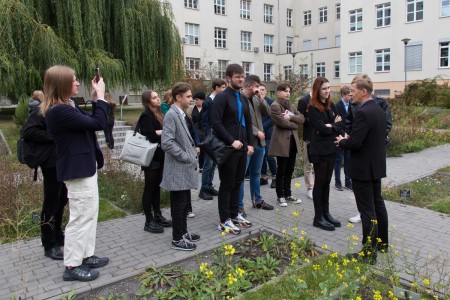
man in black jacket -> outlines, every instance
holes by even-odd
[[[299,100],[297,109],[300,113],[304,115],[305,120],[303,124],[303,156],[304,168],[303,166],[305,183],[307,190],[307,197],[312,200],[313,198],[312,193],[313,195],[314,182],[315,178],[313,172],[313,167],[309,160],[308,156],[307,147],[310,141],[310,124],[307,111],[308,106],[311,99],[311,93],[309,93],[303,97]]]

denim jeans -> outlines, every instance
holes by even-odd
[[[201,188],[203,190],[208,190],[213,188],[212,181],[213,181],[216,165],[213,161],[211,157],[209,157],[205,152],[204,157],[203,169],[202,173]]]
[[[252,203],[259,203],[262,199],[260,191],[260,179],[262,162],[264,157],[265,148],[259,145],[254,148],[254,152],[251,156],[247,156],[246,169],[249,168],[250,182],[250,192]],[[239,209],[244,207],[243,199],[244,197],[244,180],[240,187],[239,201],[238,205]]]
[[[335,181],[337,183],[341,183],[341,178],[340,174],[342,159],[344,159],[344,168],[345,184],[351,183],[351,180],[348,175],[348,167],[350,156],[350,150],[337,149],[339,150],[336,153],[336,159],[334,167]]]
[[[269,166],[269,168],[272,176],[274,177],[276,176],[276,172],[277,166],[275,157],[271,156],[268,155],[269,147],[271,139],[265,139],[266,146],[265,147],[265,153],[263,159],[261,170],[261,174],[267,176],[267,163]]]

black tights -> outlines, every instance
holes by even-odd
[[[152,211],[155,213],[160,213],[160,184],[162,180],[163,168],[155,169],[148,168],[144,168],[145,182],[144,191],[142,197],[142,203],[147,223],[148,222],[153,219]]]
[[[325,213],[329,213],[329,202],[330,184],[334,166],[335,160],[330,160],[326,161],[317,162],[313,163],[315,178],[314,186],[313,191],[313,198],[315,213],[315,219],[320,219]]]

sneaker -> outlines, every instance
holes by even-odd
[[[271,188],[276,188],[276,179],[275,178],[273,179],[272,180],[270,187]]]
[[[195,216],[196,215],[192,212],[188,212],[187,217],[190,218],[194,218]]]
[[[283,197],[279,197],[281,198],[277,198],[278,204],[282,207],[287,207],[286,199]]]
[[[209,188],[207,192],[212,196],[218,196],[219,194],[218,190],[217,190],[212,187],[210,188]]]
[[[188,232],[184,234],[183,237],[190,242],[196,242],[200,240],[200,235],[193,233]]]
[[[352,183],[350,182],[351,183],[346,183],[345,186],[345,188],[351,191],[353,191],[352,188]]]
[[[268,179],[266,178],[260,178],[260,186],[267,185],[268,183]]]
[[[172,240],[172,244],[171,248],[177,250],[188,251],[192,251],[196,249],[196,245],[189,241],[183,236],[182,239],[178,240],[179,241]]]
[[[313,200],[313,189],[308,189],[307,192],[307,198]]]
[[[239,235],[241,232],[241,230],[235,226],[231,219],[228,219],[224,222],[226,223],[219,223],[218,228],[219,231],[225,231],[230,234],[233,235]]]
[[[253,204],[253,208],[258,209],[268,210],[272,210],[275,208],[271,205],[266,203],[265,201],[261,200],[260,202],[256,203]]]
[[[90,268],[97,268],[105,266],[109,263],[109,258],[107,257],[101,257],[101,258],[94,255],[83,259],[82,261],[82,265],[87,266]]]
[[[339,191],[343,191],[344,190],[341,183],[337,182],[335,185],[335,189]]]
[[[199,194],[198,197],[204,200],[213,200],[213,196],[207,191],[203,189],[201,189]]]
[[[361,222],[361,218],[360,214],[357,214],[356,216],[349,218],[349,222],[354,223],[359,223]]]
[[[96,279],[99,275],[99,271],[91,269],[89,266],[83,265],[81,265],[77,267],[74,267],[70,269],[66,267],[63,274],[63,280],[66,281],[76,281],[74,280],[83,281],[91,281]]]
[[[286,201],[291,202],[289,203],[299,204],[303,202],[300,199],[292,197],[293,196],[288,196],[287,198],[286,196]]]
[[[238,208],[238,213],[241,214],[245,219],[247,216],[247,215],[244,209],[245,208]]]
[[[234,219],[231,221],[235,224],[234,225],[244,228],[248,228],[252,226],[252,223],[250,221],[246,220],[244,216],[240,213],[238,213],[238,216]]]

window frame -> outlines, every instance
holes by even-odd
[[[309,76],[310,75],[309,72],[308,64],[301,64],[300,66],[299,64],[300,70],[300,76],[303,78],[307,79]]]
[[[263,75],[264,81],[272,81],[273,75],[273,64],[264,63],[263,66]]]
[[[311,51],[312,49],[312,40],[308,39],[309,40],[303,40],[302,47],[303,47],[303,51]],[[310,46],[308,47],[310,48],[306,49],[305,44]]]
[[[253,73],[252,68],[252,64],[253,64],[252,62],[244,61],[242,62],[242,66],[244,70],[244,75],[247,76]]]
[[[185,8],[194,9],[198,9],[198,0],[184,0],[184,6]]]
[[[342,4],[338,3],[335,5],[335,9],[336,15],[335,13],[336,20],[340,20],[341,18],[341,5]]]
[[[334,78],[340,78],[340,61],[334,61]]]
[[[358,8],[360,9],[357,9],[349,11],[349,32],[359,32],[363,30],[363,19],[362,8]],[[352,22],[352,18],[356,19]],[[352,30],[352,26],[353,24],[353,28]],[[357,20],[360,19],[360,21]],[[359,25],[360,27],[357,26]]]
[[[349,65],[349,73],[350,75],[361,74],[362,72],[362,51],[358,51],[356,52],[350,52],[349,55],[349,61],[348,59]],[[359,60],[360,62],[357,61]],[[353,63],[354,61],[354,65]],[[353,67],[353,71],[352,69]]]
[[[200,25],[198,24],[190,23],[186,22],[185,25],[185,44],[190,45],[199,45],[199,29]],[[188,29],[192,29],[191,32],[187,32]],[[191,39],[193,39],[193,43],[190,42]],[[187,28],[190,27],[192,28]]]
[[[218,78],[226,78],[226,68],[229,62],[228,60],[222,60],[218,59],[217,64],[218,64],[217,68],[217,72]]]
[[[450,41],[446,41],[444,42],[440,42],[439,45],[439,68],[450,68]],[[447,53],[446,57],[443,57],[442,52],[443,49],[446,49]],[[447,60],[447,65],[442,65],[442,60],[445,59]],[[446,44],[444,47],[443,44]]]
[[[375,52],[375,72],[380,73],[386,73],[391,71],[391,53],[390,48],[386,48],[384,49],[376,49]],[[386,59],[386,55],[388,55],[388,59]],[[378,68],[380,65],[381,69],[379,70]],[[379,63],[379,58],[381,59]]]
[[[316,63],[316,77],[326,77],[326,67],[325,62],[320,62]]]
[[[287,8],[286,15],[286,23],[287,27],[293,27],[292,23],[293,17],[293,9],[291,9]]]
[[[424,1],[422,0],[406,0],[406,23],[412,23],[416,22],[423,21],[424,17]],[[420,10],[419,11],[417,7],[419,3],[422,4],[422,9]],[[411,3],[413,6],[413,11],[409,11]],[[409,20],[409,16],[411,15],[414,17],[413,20]],[[420,15],[421,12],[421,17],[420,19],[418,18]]]
[[[320,7],[319,10],[319,23],[326,23],[328,18],[327,13],[327,6],[323,6],[325,7]]]
[[[214,13],[218,15],[226,15],[226,0],[214,0]]]
[[[312,14],[311,10],[306,10],[308,11],[303,11],[303,26],[311,26],[312,20]]]
[[[250,20],[251,18],[251,1],[249,0],[241,0],[240,5],[240,17],[241,19]]]
[[[274,53],[273,50],[274,39],[274,35],[264,34],[264,53]],[[265,43],[268,42],[270,43]]]
[[[273,10],[274,6],[269,4],[264,4],[264,23],[271,24],[273,24]]]
[[[291,54],[293,51],[293,47],[294,41],[293,37],[287,37],[286,44],[286,52],[287,54]]]
[[[441,0],[441,4],[440,6],[441,10],[440,13],[440,17],[450,17],[450,1],[448,0]],[[446,12],[447,10],[447,14],[445,15],[443,14],[444,10],[444,8]],[[446,5],[444,5],[444,1],[446,1],[449,3]]]
[[[225,28],[219,27],[215,27],[214,30],[214,40],[215,48],[224,49],[228,48],[227,47],[227,29]],[[219,36],[219,32],[221,35],[223,36]]]
[[[328,45],[328,41],[327,37],[320,37],[322,38],[318,38],[318,48],[316,49],[324,49],[329,48]],[[324,43],[325,45],[322,44]]]
[[[252,51],[252,32],[246,31],[241,31],[241,50],[244,51]]]
[[[391,2],[385,2],[387,3],[383,3],[375,5],[376,24],[376,28],[380,28],[387,27],[391,26],[392,16],[391,6]],[[381,16],[378,15],[379,11],[381,14]],[[380,22],[382,24],[379,24],[379,20]],[[389,15],[386,14],[388,13]]]
[[[185,59],[185,66],[186,72],[189,72],[193,78],[198,79],[200,79],[200,70],[201,58],[187,57]]]

